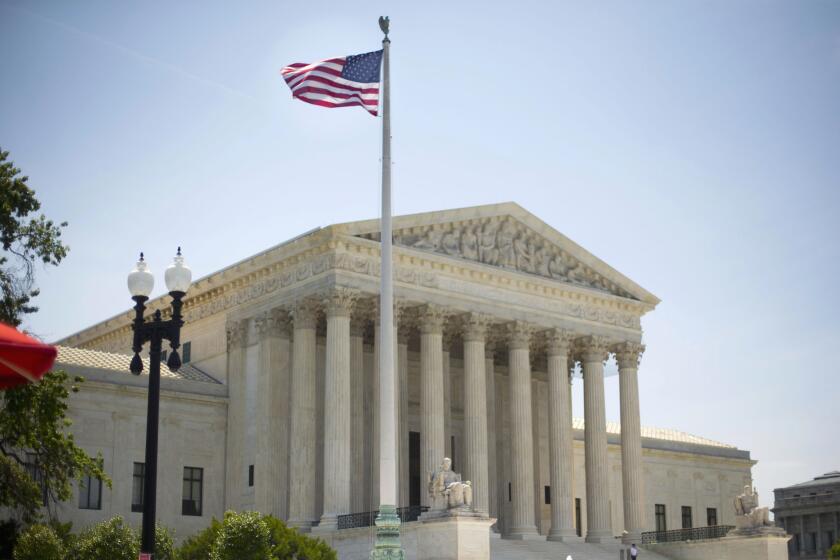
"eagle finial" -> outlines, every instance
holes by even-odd
[[[389,26],[389,16],[379,16],[379,26],[382,31],[385,35],[385,39],[388,40]]]

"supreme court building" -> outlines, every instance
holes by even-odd
[[[733,524],[732,500],[752,478],[749,451],[673,430],[642,427],[640,420],[640,377],[644,388],[641,320],[660,300],[518,205],[507,203],[395,217],[394,238],[396,416],[400,506],[427,504],[426,477],[446,456],[473,486],[474,507],[498,519],[496,530],[513,539],[541,534],[557,540],[583,538],[590,542],[609,542],[626,531],[635,540],[644,531]],[[378,361],[379,221],[370,220],[334,225],[314,230],[196,281],[184,301],[184,367],[178,372],[163,371],[157,517],[185,538],[228,509],[253,509],[273,514],[303,528],[336,529],[338,516],[378,508]],[[139,524],[145,429],[146,377],[128,374],[132,314],[128,311],[60,341],[58,366],[89,379],[69,407],[78,443],[92,453],[101,452],[114,487],[96,491],[96,480],[80,487],[75,502],[62,505],[62,516],[80,526],[118,513]],[[603,364],[615,359],[619,374],[620,425],[606,421]],[[571,391],[584,391],[584,419],[572,418]],[[169,312],[168,297],[150,301],[149,308]]]

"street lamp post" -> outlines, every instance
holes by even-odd
[[[159,414],[160,382],[160,364],[163,340],[169,340],[171,349],[167,364],[170,370],[177,371],[182,364],[177,350],[180,345],[180,332],[183,322],[181,313],[182,301],[191,283],[191,271],[185,264],[179,247],[173,263],[165,270],[165,282],[172,300],[172,317],[168,320],[162,319],[160,310],[156,310],[151,321],[144,320],[145,304],[154,286],[154,278],[141,253],[140,259],[128,276],[128,287],[135,304],[134,334],[132,349],[134,353],[129,370],[137,376],[142,372],[143,364],[139,354],[145,342],[150,342],[150,369],[149,373],[143,504],[140,559],[150,559],[154,558]]]

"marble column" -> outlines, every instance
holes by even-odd
[[[420,361],[421,393],[420,397],[421,419],[421,482],[438,467],[445,455],[445,442],[443,400],[444,386],[443,377],[442,329],[445,316],[444,311],[438,307],[430,305],[422,308],[419,319],[421,350]],[[425,489],[421,488],[421,504],[429,506],[431,501]]]
[[[622,459],[622,481],[624,524],[625,535],[623,539],[626,544],[641,542],[641,534],[645,527],[645,507],[643,481],[642,450],[637,370],[640,357],[644,349],[643,345],[631,342],[624,342],[613,348],[619,370],[620,398],[621,451]]]
[[[604,384],[604,363],[608,356],[608,341],[602,337],[590,336],[579,340],[579,348],[583,370],[584,384],[585,459],[586,495],[586,513],[587,525],[586,542],[595,543],[613,542],[613,535],[610,512],[609,471],[605,409]]]
[[[452,424],[452,397],[453,393],[452,389],[451,366],[451,349],[454,342],[454,332],[449,328],[444,327],[442,339],[443,388],[444,433],[444,438],[445,456],[453,459],[453,463],[455,456],[455,451],[452,446],[453,425]],[[460,464],[454,463],[460,471]]]
[[[398,462],[399,474],[398,478],[399,486],[399,506],[408,508],[410,499],[409,492],[409,441],[408,374],[408,345],[410,330],[402,317],[398,328],[397,367],[399,399],[399,415],[398,448],[399,458]]]
[[[362,512],[367,511],[366,500],[367,492],[365,472],[365,424],[364,395],[365,383],[364,360],[364,332],[366,324],[366,316],[357,314],[351,317],[350,328],[350,375],[351,381],[350,390],[351,412],[351,460],[350,464],[351,488],[351,512]]]
[[[547,334],[547,359],[549,422],[549,458],[551,497],[551,527],[547,540],[572,542],[577,539],[574,523],[574,443],[572,421],[572,407],[569,380],[568,359],[573,335],[567,331],[556,328]]]
[[[498,519],[499,515],[498,491],[499,483],[497,460],[496,400],[494,359],[495,343],[485,338],[485,359],[484,370],[485,374],[487,423],[488,473],[488,502],[489,516]]]
[[[357,294],[354,290],[339,287],[331,290],[324,301],[327,319],[325,385],[324,428],[324,477],[323,512],[319,525],[320,529],[337,529],[338,515],[350,513],[351,405],[350,348],[350,316]]]
[[[533,330],[531,326],[520,320],[508,325],[509,394],[510,398],[510,424],[512,515],[507,531],[507,538],[522,539],[537,536],[535,513],[532,408],[530,355],[529,346]]]
[[[313,302],[303,301],[294,306],[292,313],[293,321],[293,355],[291,397],[292,408],[291,425],[290,485],[289,506],[289,524],[306,532],[317,522],[317,510],[315,484],[317,450],[316,385],[316,330],[318,314],[318,308]]]
[[[485,514],[489,513],[489,490],[487,424],[487,398],[485,364],[485,342],[486,332],[489,322],[488,318],[479,314],[470,314],[464,319],[463,330],[464,377],[464,452],[463,477],[472,482],[473,494],[473,506],[476,511]]]
[[[257,511],[285,520],[288,516],[288,481],[290,403],[288,391],[291,375],[290,359],[291,355],[288,312],[281,309],[275,309],[261,316],[256,323],[260,339],[260,365],[257,389],[257,409],[255,417],[257,422],[255,470],[255,507]]]
[[[248,320],[231,321],[226,325],[227,347],[227,381],[229,402],[227,416],[225,499],[225,509],[239,509],[246,479],[245,469],[243,461],[245,432],[246,381],[245,380],[245,345],[247,340]]]

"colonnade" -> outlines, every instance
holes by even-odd
[[[614,353],[619,367],[624,528],[630,539],[638,539],[644,526],[645,509],[642,476],[637,369],[643,346],[634,342],[612,340],[599,336],[432,305],[410,305],[398,301],[395,324],[397,328],[395,362],[397,415],[398,487],[400,505],[408,505],[408,341],[419,335],[420,395],[419,423],[421,483],[448,453],[445,373],[450,348],[445,339],[461,341],[464,367],[463,477],[473,483],[473,507],[478,511],[499,516],[502,487],[496,461],[496,438],[501,437],[493,356],[506,350],[508,371],[511,518],[505,521],[507,537],[524,538],[537,535],[531,380],[534,350],[544,353],[548,380],[550,485],[552,494],[550,540],[575,539],[571,372],[578,361],[582,366],[584,387],[587,542],[611,542],[617,532],[611,524],[603,368],[607,356]],[[336,528],[338,515],[364,511],[367,502],[363,492],[366,468],[376,481],[377,459],[363,456],[365,421],[364,403],[364,335],[374,316],[371,296],[338,287],[318,298],[309,298],[257,318],[261,346],[257,404],[257,435],[255,508],[276,514],[298,527]],[[229,434],[241,433],[245,416],[236,399],[244,399],[244,329],[242,320],[228,324]],[[319,325],[326,325],[326,354],[323,393],[323,465],[317,465],[317,430],[316,343]],[[244,469],[242,444],[229,435],[227,442],[227,507],[235,507]],[[316,475],[324,473],[322,503],[317,503]],[[429,505],[424,486],[421,490],[422,505]],[[376,496],[371,496],[371,510],[378,506]]]

